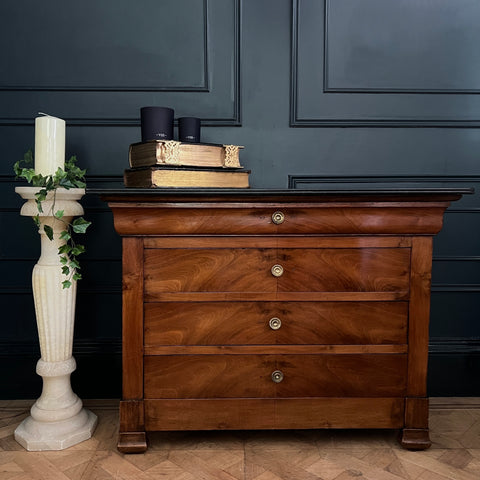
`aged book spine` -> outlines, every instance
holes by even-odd
[[[233,145],[191,144],[171,140],[169,141],[157,141],[132,144],[129,149],[129,161],[130,167],[135,168],[145,166],[166,165],[202,166],[209,167],[242,168],[239,161],[239,150],[244,147]]]
[[[124,175],[124,182],[126,187],[154,188],[155,187],[183,187],[187,188],[191,187],[204,188],[249,188],[249,171],[245,170],[226,170],[222,168],[203,168],[167,167],[158,167],[131,169],[125,170]]]

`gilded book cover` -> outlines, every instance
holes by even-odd
[[[173,140],[164,141],[156,140],[151,141],[136,143],[129,146],[129,163],[131,168],[160,165],[187,166],[196,166],[230,168],[242,168],[239,159],[239,151],[244,146],[230,145],[225,145],[202,143],[184,143]]]

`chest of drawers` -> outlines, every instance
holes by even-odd
[[[146,431],[163,430],[241,429],[382,428],[402,429],[401,444],[408,449],[428,448],[428,402],[426,391],[432,238],[441,229],[445,208],[462,194],[459,190],[431,190],[335,192],[283,191],[244,191],[126,190],[103,194],[114,214],[115,229],[123,238],[123,397],[121,401],[119,451],[130,453],[146,450]]]

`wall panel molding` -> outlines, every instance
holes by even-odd
[[[133,23],[131,35],[138,52],[121,38],[116,39],[103,32],[103,25],[98,18],[91,19],[83,25],[74,24],[87,39],[98,37],[106,50],[97,54],[96,63],[105,61],[107,65],[99,65],[92,74],[91,68],[80,69],[77,75],[63,72],[60,60],[53,65],[59,71],[44,81],[25,81],[18,71],[26,65],[18,60],[19,52],[15,51],[16,58],[11,57],[9,48],[0,55],[4,70],[0,80],[0,126],[32,126],[38,111],[45,111],[65,119],[70,126],[118,127],[140,126],[140,107],[147,105],[163,105],[174,107],[176,116],[196,116],[202,118],[202,126],[241,126],[240,60],[241,38],[241,0],[183,0],[179,2],[169,0],[168,4],[152,1],[152,8],[139,8],[126,0],[114,3],[109,11],[108,4],[94,2],[95,11],[109,19],[116,29],[123,23],[131,10],[141,21],[142,13],[148,25],[165,18],[165,8],[175,10],[169,13],[168,28],[181,32],[190,22],[195,33],[185,30],[191,35],[184,45],[179,45],[185,35],[180,33],[172,46],[169,32],[159,28],[153,36],[150,29],[144,35],[147,44],[142,52],[141,31]],[[22,28],[34,32],[38,22],[36,17],[45,14],[46,7],[32,2],[30,14],[27,18],[13,0],[5,0],[0,7],[0,25],[6,37],[14,38]],[[78,51],[79,59],[89,65],[90,58],[81,41],[72,38],[73,33],[66,32],[66,46],[57,45],[53,51],[65,51],[65,55],[75,54],[75,49],[68,50],[69,41]],[[128,63],[119,74],[110,73],[108,66],[109,58],[118,70],[125,52],[126,58],[137,59],[138,66],[129,69]],[[27,51],[48,63],[48,52],[41,50],[35,52],[36,43],[29,41],[32,36],[26,36]],[[70,7],[59,0],[54,0],[48,8],[58,8],[66,15]],[[47,29],[45,34],[55,40],[55,29]],[[155,41],[164,52],[155,57]],[[189,17],[184,14],[189,4],[194,10]],[[112,16],[112,11],[123,10],[123,15]],[[89,11],[83,3],[79,11]],[[90,46],[93,57],[97,52]],[[195,15],[197,9],[204,14]],[[158,74],[159,82],[154,81]],[[197,55],[196,50],[204,52]],[[166,61],[161,55],[167,55]]]
[[[104,354],[121,355],[122,349],[122,344],[121,339],[107,339],[101,340],[79,339],[74,339],[73,355],[84,354],[92,355],[99,354],[106,355]],[[41,354],[38,340],[11,341],[4,339],[0,341],[0,357],[21,356],[33,356]]]
[[[25,84],[8,83],[8,76],[0,81],[0,91],[52,91],[59,92],[63,91],[130,92],[134,91],[143,92],[208,92],[209,88],[208,35],[209,24],[208,19],[209,0],[201,0],[201,5],[198,9],[202,11],[201,21],[202,25],[202,42],[195,42],[199,45],[203,45],[202,82],[182,82],[182,85],[164,84],[160,79],[160,84],[151,84],[121,85],[113,83],[118,79],[112,78],[111,84],[85,84],[82,77],[74,76],[69,79],[70,84],[60,83],[53,83],[54,77],[51,84],[29,83],[30,76],[25,76]],[[128,38],[130,44],[138,40],[138,34],[145,33],[145,29],[138,31],[131,22],[135,21],[128,14],[133,12],[124,10],[124,16],[112,17],[112,13],[119,2],[111,0],[112,4],[108,6],[104,0],[104,5],[99,6],[97,2],[93,2],[92,7],[96,6],[100,8],[90,8],[89,17],[91,23],[104,25],[113,19],[119,23],[114,31],[105,31],[105,36],[111,38],[105,38],[97,31],[99,39],[114,44],[120,36]],[[96,55],[94,51],[80,50],[75,38],[64,38],[68,49],[79,56],[78,62],[84,61],[83,57]],[[146,17],[161,17],[164,6],[158,3],[152,5],[158,9],[152,11],[148,5],[142,6]],[[44,5],[47,14],[45,18],[47,22],[57,22],[57,17],[50,15],[49,5]],[[50,74],[47,61],[43,76]],[[58,15],[59,6],[52,2],[50,8],[57,10]],[[157,69],[154,64],[149,65],[143,64],[147,68]],[[73,6],[68,6],[69,15],[76,15],[71,10]],[[140,10],[132,3],[129,8],[134,7],[137,14]],[[10,9],[6,5],[3,14],[8,14]],[[150,41],[154,42],[155,35],[151,36]],[[80,9],[87,8],[84,2]],[[107,51],[99,54],[106,55]],[[156,61],[161,62],[160,56]],[[128,25],[121,25],[124,21]],[[49,29],[49,23],[45,27]],[[23,45],[28,46],[27,41]]]
[[[329,34],[330,31],[336,32],[331,25],[331,13],[334,8],[335,3],[339,4],[338,0],[334,2],[331,0],[325,0],[324,31],[324,78],[323,91],[326,93],[361,93],[384,94],[388,93],[403,94],[480,94],[480,88],[442,87],[433,88],[410,87],[405,88],[388,85],[381,86],[367,86],[361,87],[356,85],[348,87],[335,85],[330,79],[332,70],[329,61],[329,52],[335,48],[335,43]],[[402,19],[394,17],[395,13],[394,8],[398,8],[398,13],[405,12],[411,20],[415,20],[412,16],[409,8],[415,7],[420,12],[422,12],[422,0],[411,2],[409,6],[408,1],[401,4],[397,2],[387,2],[380,0],[387,10],[391,10],[387,18],[383,18],[379,11],[379,18],[388,21],[382,29],[390,29],[390,34],[393,38],[388,39],[390,42],[398,45],[408,43],[410,39],[396,37],[392,27],[396,26],[402,28]],[[436,75],[439,80],[445,81],[444,77],[452,73],[452,69],[446,68],[442,75]],[[370,70],[366,64],[364,72]],[[366,3],[365,1],[361,8],[365,9]],[[451,0],[446,1],[453,7]],[[437,8],[442,8],[444,5],[439,4]],[[417,45],[415,45],[415,50],[419,50]],[[444,55],[443,60],[449,60]],[[418,72],[416,72],[417,80],[418,83]],[[352,0],[342,0],[347,2]],[[394,61],[399,60],[394,57]],[[445,43],[451,43],[451,40]],[[435,10],[430,13],[434,14]],[[385,10],[381,13],[385,14]],[[381,33],[385,34],[385,30]],[[424,68],[422,64],[420,68]],[[396,34],[399,35],[398,30]]]
[[[470,186],[473,184],[480,183],[480,175],[431,175],[427,174],[423,175],[353,175],[355,176],[341,175],[301,174],[288,174],[288,188],[323,188],[327,185],[337,184],[339,185],[350,184],[357,184],[367,186],[370,188],[382,185],[387,185],[394,186],[398,184],[404,186],[413,186],[426,187],[433,184],[437,186],[442,185],[449,185],[460,184],[463,186]]]
[[[431,337],[429,344],[429,354],[458,354],[471,353],[480,354],[480,338],[448,337]]]
[[[469,47],[468,39],[470,34],[476,38],[476,28],[471,20],[480,13],[479,7],[465,0],[465,5],[455,7],[463,12],[457,19],[459,31],[465,30],[465,37],[448,30],[444,36],[452,36],[458,44],[448,45],[448,40],[442,37],[438,40],[439,50],[416,58],[413,40],[400,41],[392,32],[382,30],[382,15],[386,16],[383,20],[392,22],[391,11],[394,7],[409,13],[418,11],[428,19],[429,9],[453,8],[455,2],[443,0],[439,6],[432,6],[431,2],[411,0],[400,4],[382,0],[370,0],[360,8],[371,8],[362,18],[346,19],[344,13],[360,7],[354,0],[319,0],[315,2],[304,0],[292,0],[290,127],[454,127],[467,128],[480,126],[480,69],[475,68],[477,56]],[[450,17],[439,14],[437,29],[421,27],[412,15],[402,19],[395,18],[395,25],[400,23],[396,36],[401,35],[402,30],[418,40],[418,44],[436,46],[435,35],[443,32],[441,23]],[[446,53],[449,66],[459,57],[468,64],[445,69],[441,75],[424,80],[421,72],[415,77],[415,61],[419,62],[418,69],[429,70],[424,64],[433,53],[440,58]],[[389,84],[387,80],[381,77],[389,67],[392,82],[401,76],[394,71],[401,60],[405,61],[404,79],[406,86]],[[356,35],[371,36],[359,47]],[[372,65],[357,59],[357,54],[373,61]],[[374,23],[378,28],[370,28],[361,21]],[[379,75],[377,84],[367,84],[375,78],[375,74]],[[338,10],[337,22],[332,21],[333,13]],[[389,55],[382,60],[382,46]],[[402,50],[409,41],[410,49]],[[346,79],[343,83],[338,81],[339,76]],[[397,53],[399,62],[392,61]],[[335,82],[333,72],[339,72]],[[332,50],[338,53],[333,60]],[[447,44],[448,53],[442,51]],[[356,83],[356,76],[362,79]],[[340,33],[339,24],[344,28]],[[446,62],[433,62],[437,65]]]
[[[432,284],[431,289],[432,293],[436,293],[440,292],[445,293],[455,293],[459,292],[464,293],[480,293],[480,284]]]

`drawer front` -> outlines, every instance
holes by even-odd
[[[145,345],[250,345],[301,344],[309,345],[320,344],[370,345],[381,344],[407,344],[408,303],[404,302],[217,302],[200,302],[184,303],[166,302],[145,304],[145,328],[144,337]]]
[[[291,234],[403,234],[407,232],[417,234],[438,232],[441,228],[443,207],[422,207],[411,205],[398,206],[378,205],[355,203],[355,205],[326,203],[323,207],[311,206],[307,207],[278,205],[265,206],[251,203],[248,207],[230,205],[220,208],[211,203],[197,203],[190,206],[178,203],[175,207],[153,203],[142,208],[110,205],[114,211],[115,229],[123,235],[194,235],[198,234],[213,235],[236,234],[252,235]],[[281,213],[284,217],[279,216],[277,212]]]
[[[275,429],[362,428],[402,428],[404,424],[404,408],[405,400],[401,398],[353,398],[339,398],[317,397],[318,398],[246,399],[157,399],[145,400],[145,425],[147,430],[173,431],[178,430],[243,430]],[[323,478],[332,478],[330,475]]]
[[[407,355],[331,355],[191,355],[147,356],[144,361],[145,383],[145,398],[264,398],[356,396],[365,397],[387,396],[392,397],[404,395],[406,382]]]
[[[145,291],[147,295],[164,292],[361,292],[389,292],[408,291],[409,281],[410,252],[409,248],[369,248],[357,249],[353,248],[337,249],[329,248],[307,249],[251,249],[247,248],[223,249],[214,248],[210,249],[145,249]]]

